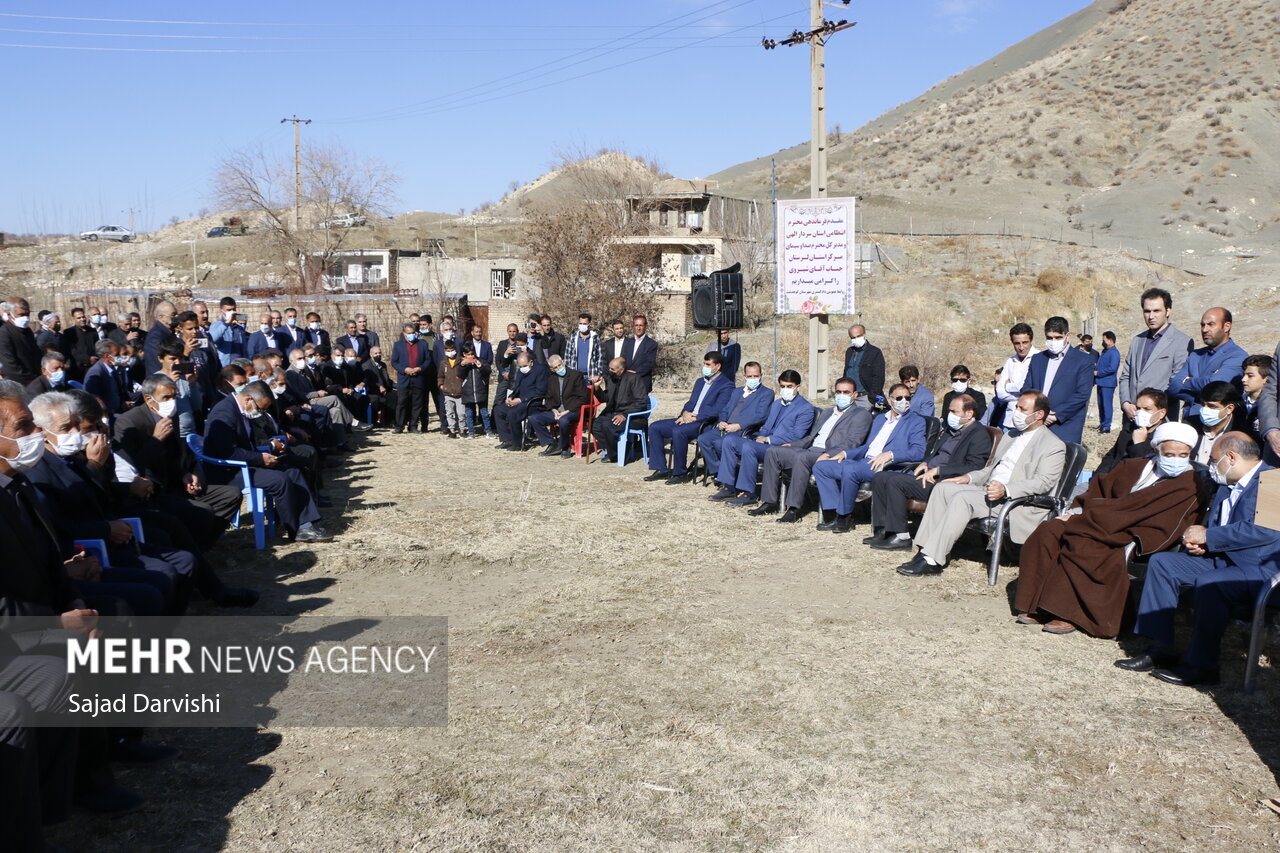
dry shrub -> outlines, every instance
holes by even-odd
[[[893,310],[900,318],[910,318],[909,322],[896,323],[873,336],[869,326],[868,336],[884,351],[886,370],[886,386],[898,380],[898,368],[912,363],[919,368],[923,385],[940,395],[949,387],[951,367],[958,363],[967,363],[985,348],[985,338],[975,323],[930,296],[916,295],[894,300]]]

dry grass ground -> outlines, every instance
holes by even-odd
[[[909,581],[891,570],[901,559],[860,545],[866,526],[845,537],[759,520],[706,501],[707,489],[639,482],[644,470],[494,451],[489,441],[380,435],[355,459],[351,478],[333,488],[343,532],[334,544],[310,548],[283,544],[260,558],[239,534],[221,553],[230,580],[264,587],[263,611],[290,614],[310,610],[329,619],[441,613],[451,618],[451,723],[443,729],[347,728],[160,732],[184,751],[170,766],[124,772],[124,780],[151,797],[145,811],[114,822],[80,822],[59,831],[58,840],[82,851],[795,850],[1260,850],[1280,840],[1280,819],[1256,803],[1277,794],[1280,742],[1273,710],[1280,679],[1264,669],[1258,696],[1242,697],[1240,640],[1232,635],[1222,688],[1212,693],[1177,688],[1111,666],[1127,646],[1080,635],[1057,637],[1011,623],[1007,585],[1017,570],[987,587],[976,542],[939,578]]]

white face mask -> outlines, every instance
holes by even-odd
[[[526,365],[518,367],[520,374],[527,374],[531,371],[531,366]]]
[[[1031,419],[1026,415],[1019,411],[1014,411],[1012,418],[1012,424],[1014,428],[1021,431],[1026,429],[1031,424]]]
[[[580,323],[578,326],[578,330],[580,334],[585,335],[589,332],[589,325]]]
[[[1065,339],[1049,339],[1046,343],[1047,350],[1052,354],[1057,355],[1063,353],[1067,347],[1067,343]]]
[[[896,413],[900,415],[906,414],[910,410],[911,402],[910,400],[895,400],[892,404],[892,410]]]
[[[856,336],[858,337],[851,336],[850,338],[852,346],[855,348],[861,348],[865,345],[866,341],[865,336]]]
[[[951,430],[956,431],[965,425],[961,418],[952,413],[948,413],[947,418],[947,425]]]
[[[44,451],[44,433],[38,430],[29,435],[10,439],[16,442],[18,448],[16,456],[12,458],[0,456],[12,466],[16,471],[24,471],[34,467],[39,461]]]
[[[1168,477],[1176,477],[1191,469],[1191,464],[1190,459],[1183,457],[1175,457],[1157,456],[1155,459],[1155,465],[1163,476]]]
[[[311,322],[308,326],[309,329],[313,331],[319,331],[321,328],[321,324],[318,322]]]
[[[287,388],[280,386],[272,386],[271,388],[273,395],[277,398],[281,397],[285,392]]]
[[[797,395],[797,389],[793,387],[782,387],[779,391],[779,395],[782,400],[786,402],[793,401]]]
[[[1135,415],[1134,421],[1136,426],[1142,429],[1146,429],[1150,427],[1152,423],[1153,417],[1152,413],[1145,410],[1138,410]]]
[[[1210,467],[1209,472],[1211,478],[1217,485],[1229,485],[1227,473],[1221,470],[1221,463],[1225,458],[1225,454],[1219,461]]]
[[[291,362],[292,367],[296,370],[301,370],[305,368],[306,364],[306,359],[299,359]]]
[[[957,380],[952,382],[951,385],[953,392],[960,394],[966,392],[968,388],[968,383],[966,382]]]
[[[176,412],[177,402],[176,398],[171,398],[157,403],[157,414],[164,419],[170,417]]]
[[[76,429],[68,433],[56,435],[56,453],[62,457],[69,457],[81,451],[86,446],[87,441],[84,435]]]
[[[260,330],[264,335],[270,333],[272,327],[268,324],[260,324]]]
[[[18,327],[23,329],[27,328],[30,322],[30,317],[29,316],[16,316],[12,318],[12,322]]]

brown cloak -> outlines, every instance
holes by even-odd
[[[1136,539],[1135,554],[1148,554],[1165,549],[1176,543],[1185,529],[1195,521],[1199,503],[1199,489],[1194,472],[1188,471],[1174,478],[1161,478],[1140,492],[1130,492],[1144,471],[1148,459],[1131,459],[1120,462],[1111,472],[1092,478],[1087,491],[1073,502],[1083,511],[1063,522],[1055,518],[1040,525],[1022,547],[1015,608],[1032,614],[1041,609],[1097,637],[1114,637],[1119,633],[1130,586],[1124,547]]]

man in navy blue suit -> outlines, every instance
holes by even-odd
[[[922,461],[925,455],[926,422],[923,416],[911,411],[912,393],[905,383],[896,383],[888,391],[890,410],[875,417],[868,440],[857,447],[842,449],[829,448],[814,464],[812,469],[824,518],[816,529],[844,533],[853,529],[852,514],[859,488],[892,463],[912,463]]]
[[[283,332],[278,337],[272,323],[271,312],[263,312],[260,316],[259,328],[249,336],[246,348],[247,356],[251,358],[269,349],[278,349],[282,352],[288,352],[288,347],[285,341],[286,336]]]
[[[744,368],[744,386],[734,388],[723,408],[715,428],[704,430],[697,438],[697,444],[702,453],[708,472],[714,473],[718,471],[722,443],[732,435],[749,435],[763,425],[769,415],[770,407],[774,400],[774,391],[762,385],[762,368],[758,362],[749,362]]]
[[[1118,667],[1132,671],[1153,671],[1153,675],[1169,683],[1186,686],[1216,684],[1219,678],[1220,641],[1230,621],[1232,606],[1251,601],[1279,567],[1275,564],[1280,553],[1280,532],[1257,526],[1254,521],[1261,472],[1272,469],[1262,462],[1260,446],[1243,432],[1227,432],[1215,442],[1210,461],[1210,474],[1219,486],[1207,516],[1207,526],[1189,526],[1182,536],[1185,552],[1161,552],[1151,556],[1133,631],[1154,641],[1154,645],[1141,655],[1115,662]],[[1194,586],[1194,620],[1192,637],[1183,664],[1174,666],[1174,618],[1182,588]]]
[[[497,449],[522,450],[522,444],[516,431],[526,419],[535,403],[545,398],[550,374],[546,366],[535,362],[533,354],[528,350],[522,350],[515,359],[515,366],[508,384],[505,400],[499,401],[493,414],[496,428],[500,439]]]
[[[647,318],[643,315],[636,315],[632,322],[633,335],[628,337],[624,343],[621,357],[626,359],[629,370],[639,375],[644,381],[646,393],[652,392],[652,374],[656,367],[658,345],[652,337],[647,335]]]
[[[758,432],[752,436],[736,433],[726,438],[723,444],[723,454],[716,471],[721,490],[710,498],[725,501],[726,506],[741,507],[753,506],[759,501],[757,483],[761,463],[770,447],[788,446],[806,436],[816,414],[813,404],[798,394],[802,376],[795,370],[785,370],[778,378],[779,396],[771,405],[767,420]]]
[[[426,433],[426,411],[427,375],[433,366],[432,354],[427,343],[419,340],[417,324],[411,322],[403,324],[403,335],[393,344],[391,365],[399,377],[396,387],[395,433],[402,433],[406,427],[413,433],[417,422],[420,417]]]
[[[694,441],[704,427],[715,423],[734,387],[732,382],[721,374],[723,359],[719,353],[713,351],[705,354],[701,376],[694,384],[690,397],[678,417],[653,422],[648,429],[649,466],[652,472],[645,479],[649,481],[665,480],[668,485],[689,481],[691,475],[688,469],[688,444]],[[665,455],[665,444],[668,440],[671,444],[672,467],[668,468]]]
[[[1038,389],[1049,398],[1050,414],[1046,421],[1050,431],[1064,442],[1079,443],[1082,437],[1089,401],[1093,387],[1094,362],[1092,357],[1068,345],[1067,336],[1069,329],[1068,320],[1059,316],[1049,317],[1045,324],[1046,349],[1032,357],[1022,392]]]
[[[1107,331],[1103,333],[1103,349],[1096,360],[1094,372],[1099,419],[1099,432],[1105,434],[1111,432],[1111,425],[1118,370],[1120,365],[1120,355],[1116,343],[1116,334],[1112,331]]]

